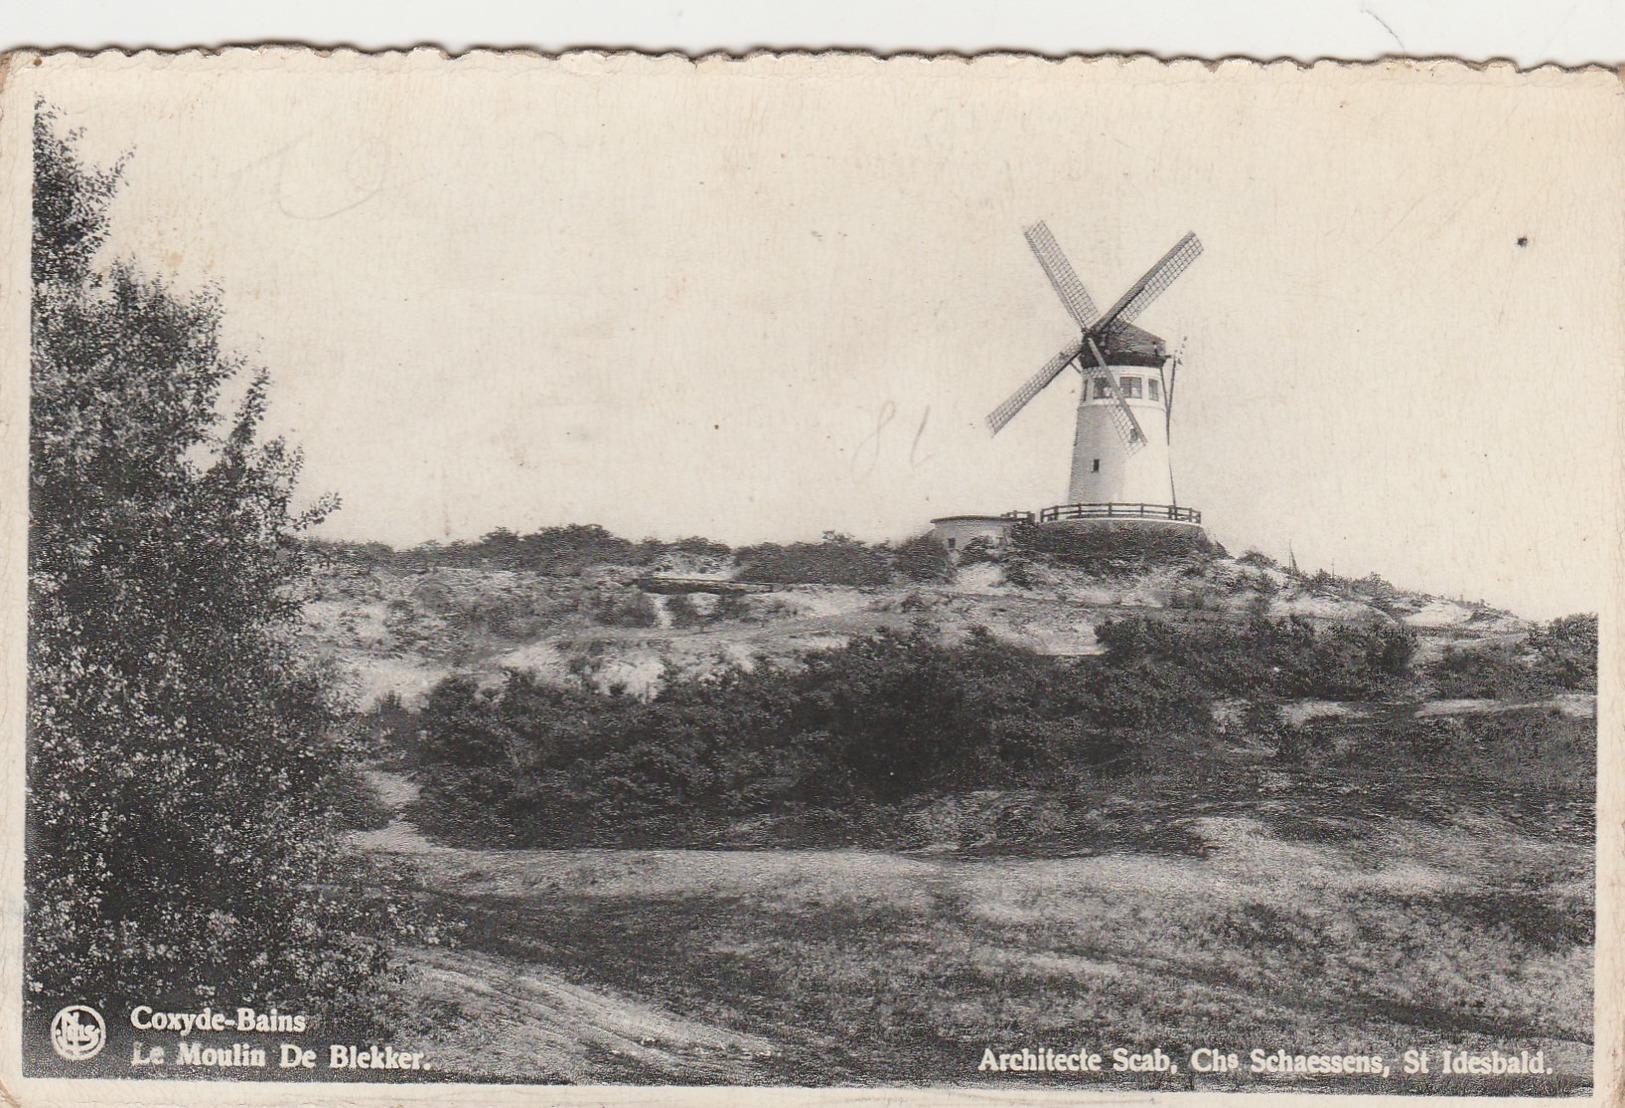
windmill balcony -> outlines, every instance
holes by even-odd
[[[1077,503],[1053,506],[1038,512],[1038,523],[1059,523],[1077,520],[1115,520],[1132,521],[1139,520],[1182,523],[1201,526],[1201,511],[1172,505],[1115,502],[1111,503]]]

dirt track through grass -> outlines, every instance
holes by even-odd
[[[1121,852],[1074,858],[968,858],[854,850],[632,850],[488,851],[434,847],[403,823],[361,838],[370,850],[411,859],[445,913],[467,922],[457,949],[416,955],[410,999],[424,1013],[425,1049],[468,1076],[611,1082],[975,1083],[982,1049],[1160,1047],[1179,1059],[1196,1047],[1398,1054],[1408,1048],[1543,1050],[1562,1077],[1522,1091],[1559,1092],[1586,1084],[1590,1069],[1590,937],[1540,923],[1588,912],[1585,859],[1570,846],[1479,817],[1465,827],[1394,820],[1359,842],[1283,841],[1256,819],[1227,815],[1191,821],[1207,848],[1203,857]],[[1192,1087],[1185,1073],[1166,1086]]]

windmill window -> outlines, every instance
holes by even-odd
[[[1100,458],[1094,458],[1092,466],[1092,472],[1100,472]]]
[[[1141,379],[1137,377],[1122,377],[1120,381],[1124,398],[1138,398],[1142,396]]]
[[[946,541],[947,549],[951,551],[955,549],[956,545],[956,538],[950,537]]]
[[[1109,385],[1107,381],[1104,377],[1097,377],[1094,381],[1094,399],[1105,399],[1109,397]]]
[[[1159,380],[1148,378],[1146,384],[1148,399],[1155,400],[1160,399],[1159,388]]]

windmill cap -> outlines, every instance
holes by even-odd
[[[1119,324],[1110,330],[1101,344],[1102,352],[1109,364],[1153,367],[1160,366],[1167,356],[1166,343],[1162,338],[1131,324]]]

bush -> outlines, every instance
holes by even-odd
[[[1463,649],[1452,645],[1446,647],[1441,657],[1427,671],[1434,696],[1449,699],[1465,698],[1530,699],[1545,691],[1529,660],[1520,656],[1517,651],[1500,644]]]
[[[678,628],[689,628],[705,622],[706,616],[689,596],[679,593],[668,596],[665,603],[666,612],[670,618],[672,626]]]
[[[644,539],[637,545],[642,564],[651,564],[663,557],[674,554],[692,557],[721,560],[732,557],[732,549],[725,544],[698,536],[692,536],[669,542],[652,539]]]
[[[588,607],[589,616],[596,622],[605,626],[644,628],[656,626],[659,622],[659,613],[654,603],[648,595],[637,589],[617,588],[599,591],[591,597]]]
[[[745,620],[751,618],[751,607],[744,595],[727,591],[718,596],[709,617],[715,621],[730,619]]]
[[[1204,610],[1217,607],[1222,608],[1223,604],[1217,601],[1216,592],[1212,587],[1205,584],[1200,584],[1192,586],[1175,588],[1170,591],[1167,603],[1169,608],[1177,610]]]
[[[1092,530],[1070,530],[1051,526],[1028,525],[1015,527],[1010,534],[1010,551],[1015,557],[1042,560],[1081,569],[1100,576],[1116,576],[1140,573],[1158,564],[1200,562],[1219,552],[1220,548],[1197,529],[1137,530],[1128,528]]]
[[[1298,615],[1274,622],[1259,613],[1240,628],[1228,622],[1186,625],[1144,617],[1102,622],[1095,637],[1106,647],[1107,657],[1120,665],[1142,662],[1185,673],[1211,692],[1250,697],[1320,697],[1338,699],[1363,699],[1387,694],[1405,677],[1416,646],[1415,632],[1400,624],[1375,621],[1358,624],[1336,624],[1320,629]]]
[[[1399,590],[1384,578],[1374,572],[1363,578],[1351,578],[1337,575],[1324,570],[1318,570],[1314,575],[1302,578],[1305,587],[1313,594],[1346,601],[1367,603],[1381,610],[1387,611],[1399,596]]]
[[[893,565],[897,573],[910,581],[923,582],[944,582],[952,579],[953,567],[948,550],[934,535],[927,533],[906,540],[897,546],[893,559]]]
[[[1597,621],[1595,615],[1566,616],[1535,630],[1522,645],[1496,642],[1464,648],[1449,646],[1428,672],[1436,696],[1450,698],[1534,699],[1568,691],[1597,691]]]
[[[1343,761],[1362,766],[1381,766],[1390,772],[1407,774],[1414,769],[1440,773],[1480,796],[1482,784],[1504,789],[1527,802],[1556,795],[1594,802],[1597,729],[1594,718],[1573,718],[1537,706],[1451,716],[1359,721],[1341,719],[1310,722],[1301,729],[1307,742],[1330,750],[1334,732],[1340,740]]]
[[[1000,561],[998,545],[991,539],[986,536],[978,536],[970,540],[959,550],[958,564],[962,566]]]
[[[771,543],[742,548],[736,554],[738,579],[751,582],[782,584],[816,584],[873,587],[888,584],[892,562],[886,550],[870,546],[847,535],[828,531],[820,543],[797,543],[786,546]]]
[[[371,707],[357,716],[355,722],[362,751],[370,758],[388,756],[391,752],[402,749],[411,741],[416,717],[404,705],[398,693],[391,690],[382,695]]]
[[[1596,692],[1599,647],[1597,615],[1592,614],[1578,614],[1555,619],[1532,635],[1529,644],[1538,659],[1537,671],[1542,679],[1554,688]]]

